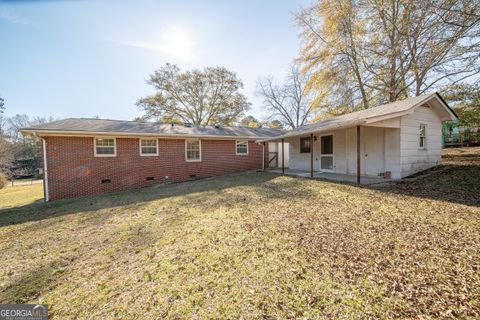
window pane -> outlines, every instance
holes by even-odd
[[[142,139],[140,140],[141,148],[141,153],[142,155],[147,154],[157,154],[157,140],[155,139]]]
[[[156,154],[157,152],[157,148],[155,147],[142,147],[142,154]]]
[[[321,154],[333,154],[333,136],[331,135],[327,136],[325,136],[321,137]]]
[[[190,160],[198,160],[199,158],[199,151],[193,150],[188,150],[187,153],[187,158]]]
[[[114,139],[96,139],[96,145],[99,146],[109,146],[113,147],[114,145]]]
[[[110,138],[111,139],[95,139],[95,146],[96,150],[95,150],[97,155],[115,155],[115,140]]]
[[[425,125],[420,125],[420,134],[421,136],[425,136],[425,128],[426,130]]]
[[[425,148],[426,130],[426,125],[422,124],[420,124],[419,129],[419,147],[421,148]]]
[[[334,169],[333,168],[333,157],[331,156],[322,156],[321,159],[321,169],[330,170]]]
[[[305,137],[307,138],[300,138],[300,153],[310,153],[310,137]]]
[[[115,154],[115,152],[114,147],[97,147],[96,149],[96,153],[99,154],[106,154],[111,155]]]
[[[141,145],[146,147],[151,146],[156,147],[157,143],[157,141],[155,140],[141,140]]]
[[[236,144],[236,150],[237,154],[246,154],[248,153],[248,149],[247,142],[243,141],[238,141]]]
[[[187,141],[187,160],[200,160],[200,142],[199,140],[193,141],[194,140],[190,141]]]

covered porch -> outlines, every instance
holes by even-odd
[[[321,179],[365,185],[378,184],[400,178],[399,161],[400,128],[398,119],[392,120],[358,125],[337,126],[336,128],[317,128],[309,132],[299,130],[273,140],[281,145],[285,144],[289,145],[288,151],[279,149],[279,153],[288,152],[285,156],[289,158],[288,165],[281,165],[277,168],[263,168],[271,172],[294,176]]]

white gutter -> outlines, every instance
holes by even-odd
[[[49,193],[48,174],[48,172],[47,155],[46,140],[42,138],[43,154],[44,172],[43,171],[44,179],[44,187],[45,201],[47,202],[50,200]]]

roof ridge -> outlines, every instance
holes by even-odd
[[[79,118],[73,117],[68,117],[70,118],[60,119],[57,121],[66,120],[75,120],[79,119],[86,120],[100,120],[104,121],[123,122],[131,122],[141,124],[148,124],[171,125],[175,125],[184,126],[184,123],[179,123],[157,122],[152,122],[144,121],[146,122],[131,120],[121,120],[115,119],[99,118],[77,117]],[[275,130],[281,130],[283,129],[273,128],[254,128],[242,126],[230,126],[220,125],[221,128],[230,128],[254,130],[260,129]],[[190,127],[200,127],[207,128],[205,127],[214,128],[217,126],[215,125],[199,125],[191,124]]]

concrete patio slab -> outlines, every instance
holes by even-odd
[[[341,174],[324,172],[319,172],[317,171],[313,173],[313,179],[322,179],[340,182],[352,183],[356,184],[357,179],[356,175]],[[381,177],[369,177],[361,176],[361,185],[367,185],[380,184],[393,181],[392,179],[385,179]],[[307,178],[312,178],[309,171],[291,169],[285,168],[285,175],[292,176],[302,177]],[[282,169],[270,169],[267,171],[273,173],[282,174]]]

